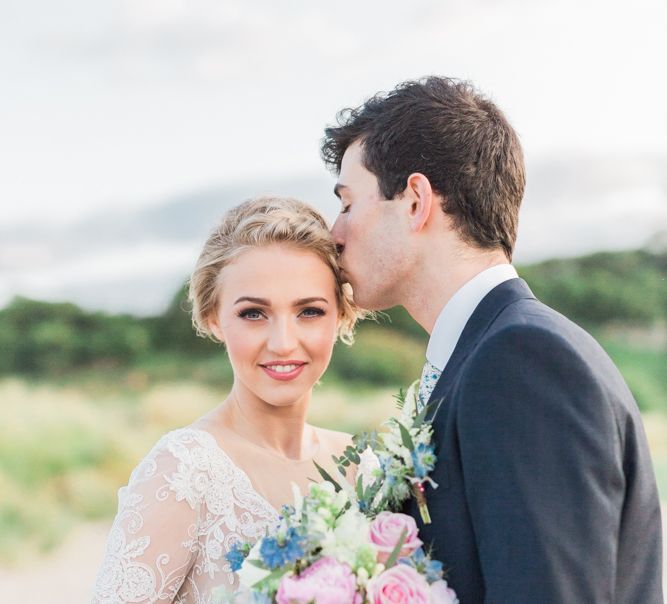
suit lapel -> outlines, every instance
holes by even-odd
[[[446,399],[458,373],[464,361],[500,313],[510,304],[521,299],[536,299],[524,280],[516,278],[504,282],[497,286],[486,295],[478,305],[468,321],[446,366],[432,393],[428,403],[432,408],[427,415],[427,419],[432,420],[435,416]]]

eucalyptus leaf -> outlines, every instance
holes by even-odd
[[[389,568],[395,565],[398,558],[401,550],[404,544],[407,537],[407,529],[403,529],[403,530],[397,543],[386,562],[385,567]]]
[[[316,462],[313,462],[323,479],[331,483],[334,487],[336,492],[341,492],[342,488],[338,482],[322,467]]]
[[[356,493],[357,497],[360,501],[364,499],[364,492],[362,476],[358,476],[356,483]]]
[[[414,443],[410,434],[406,427],[404,425],[397,421],[398,426],[401,434],[402,444],[410,451],[414,451],[415,447]]]

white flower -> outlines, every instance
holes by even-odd
[[[291,486],[293,495],[295,514],[296,519],[301,517],[303,505],[303,495],[298,484],[292,481]]]
[[[403,423],[411,424],[416,412],[418,402],[419,382],[417,379],[408,388],[405,395],[404,404],[401,410],[400,417]]]
[[[308,514],[308,520],[307,520],[309,532],[316,533],[326,534],[329,530],[329,525],[326,520],[321,515],[314,513]]]
[[[367,518],[354,507],[351,507],[339,518],[335,527],[322,542],[322,554],[332,556],[338,560],[349,564],[354,570],[357,566],[357,553],[370,546],[369,536],[370,524]]]
[[[247,558],[242,565],[240,570],[237,572],[241,585],[249,588],[269,575],[271,571],[267,569],[262,569],[250,563],[250,560],[261,560],[260,547],[261,549],[261,541],[259,539],[251,549]]]

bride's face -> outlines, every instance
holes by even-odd
[[[339,321],[335,279],[330,269],[315,253],[282,244],[247,250],[222,269],[218,313],[211,325],[217,337],[224,342],[234,371],[236,389],[239,394],[252,395],[271,405],[286,406],[306,400],[313,386],[324,372],[330,361]]]

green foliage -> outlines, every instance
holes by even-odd
[[[377,324],[385,330],[387,329],[408,337],[416,341],[421,343],[425,346],[428,340],[428,334],[409,314],[403,307],[397,306],[385,311],[379,312],[376,315]],[[361,332],[367,329],[373,329],[376,325],[371,321],[366,321],[361,324],[359,328]]]
[[[95,364],[125,364],[131,362],[149,350],[151,344],[149,331],[140,319],[124,315],[111,316],[103,313],[88,313],[69,303],[52,304],[17,297],[9,306],[0,312],[0,371],[7,373],[32,374],[59,374],[78,368]]]
[[[528,283],[538,298],[578,323],[588,327],[617,323],[650,326],[657,321],[667,319],[667,254],[657,255],[642,251],[599,253],[573,259],[552,260],[529,266],[519,268],[519,273]]]
[[[18,298],[0,312],[0,375],[18,374],[53,378],[98,369],[110,372],[118,368],[134,367],[152,379],[167,379],[171,376],[197,380],[212,385],[230,385],[233,374],[220,345],[196,336],[191,325],[186,285],[180,288],[163,314],[147,318],[86,312],[72,304],[54,304]],[[667,253],[659,255],[638,252],[600,253],[574,259],[554,260],[520,268],[520,272],[540,299],[589,329],[611,324],[629,324],[649,328],[657,322],[667,322]],[[427,338],[426,332],[399,306],[377,314],[377,321],[368,320],[359,324],[356,344],[352,347],[337,345],[326,379],[346,383],[397,387],[409,383],[419,376]],[[653,398],[651,393],[640,394],[645,386],[636,387],[641,399]]]
[[[425,346],[410,337],[373,325],[360,330],[352,347],[337,344],[327,375],[347,383],[354,382],[363,382],[374,385],[390,385],[399,387],[413,381],[421,375]]]
[[[200,356],[209,354],[218,349],[219,345],[210,340],[196,336],[191,320],[190,309],[190,304],[188,300],[188,287],[185,283],[176,293],[165,312],[161,315],[144,320],[150,331],[153,349],[157,351],[175,351]]]
[[[642,411],[656,411],[667,413],[667,349],[657,349],[641,348],[622,341],[618,338],[603,335],[599,338],[601,343],[621,372]]]

